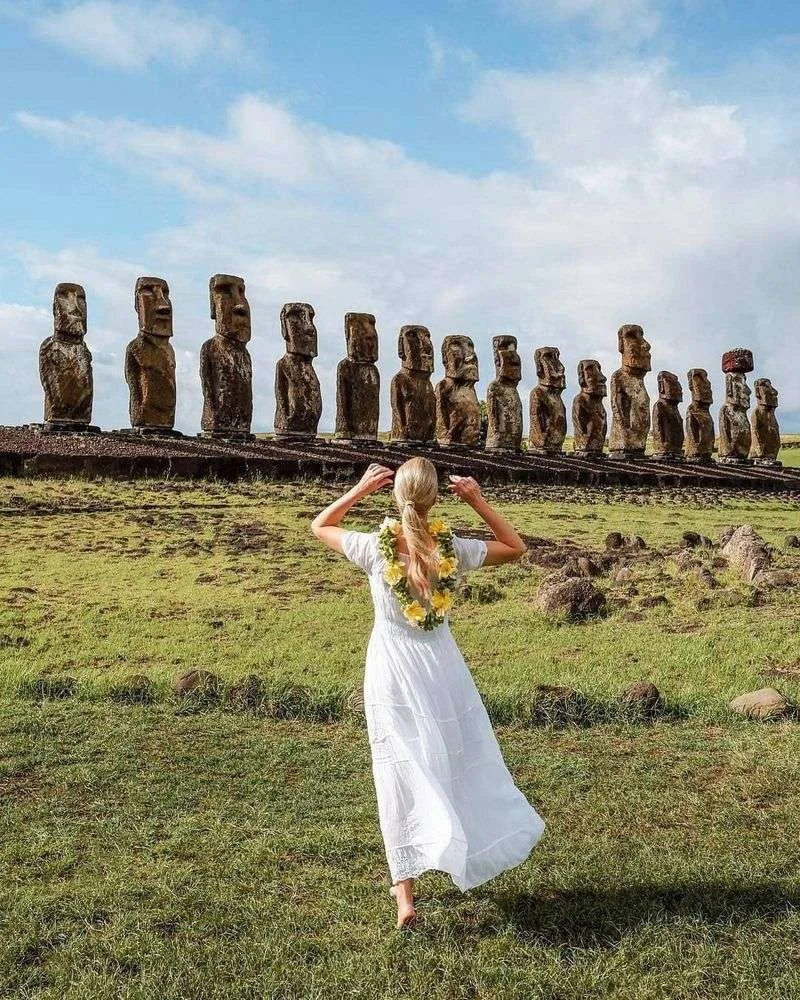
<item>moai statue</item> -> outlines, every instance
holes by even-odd
[[[485,446],[487,450],[495,451],[520,452],[523,432],[523,406],[517,387],[521,377],[521,359],[517,349],[517,338],[511,335],[494,336],[492,343],[496,377],[488,386],[486,399],[488,423]]]
[[[710,464],[715,447],[715,430],[713,418],[710,412],[710,406],[713,401],[712,387],[706,370],[696,368],[688,370],[687,377],[692,399],[686,411],[685,420],[685,450],[686,462],[694,464]]]
[[[59,283],[55,289],[53,302],[54,334],[42,342],[39,353],[39,374],[44,393],[44,431],[75,431],[98,430],[90,427],[93,399],[92,355],[85,343],[87,316],[85,291],[81,285],[70,283]]]
[[[658,461],[669,462],[682,462],[684,458],[684,431],[678,405],[683,399],[683,391],[677,375],[667,371],[660,371],[657,376],[659,397],[653,405],[652,414],[653,458]]]
[[[752,465],[749,455],[752,437],[747,411],[749,407],[751,392],[746,380],[746,373],[753,370],[753,362],[752,353],[746,349],[735,349],[724,353],[722,363],[722,369],[725,374],[725,386],[726,398],[719,414],[719,463],[731,465]]]
[[[129,412],[132,429],[140,433],[173,433],[176,399],[175,356],[170,340],[172,336],[172,309],[167,281],[156,277],[141,277],[136,280],[134,302],[139,324],[139,335],[127,345],[125,359],[125,376],[130,392]]]
[[[573,400],[572,411],[574,446],[573,454],[577,457],[590,459],[605,458],[604,450],[607,432],[607,414],[603,401],[607,394],[607,380],[603,373],[599,362],[591,358],[578,362],[577,372],[580,390]]]
[[[430,332],[425,326],[407,325],[401,328],[398,339],[398,354],[401,360],[401,369],[392,379],[390,390],[392,416],[391,443],[416,446],[432,444],[436,431],[436,395],[430,379],[434,366],[434,355]]]
[[[276,409],[274,423],[275,439],[286,441],[306,441],[315,439],[322,410],[321,386],[311,360],[318,354],[317,332],[314,322],[314,308],[308,303],[286,303],[281,310],[281,332],[286,344],[286,352],[276,364],[275,385]]]
[[[756,465],[780,468],[783,464],[776,459],[781,446],[779,426],[775,414],[778,403],[778,392],[773,386],[770,379],[760,378],[754,381],[756,405],[751,417],[752,442],[749,456]]]
[[[609,457],[616,459],[638,459],[643,457],[650,426],[650,400],[644,382],[644,375],[651,370],[650,344],[645,340],[643,328],[637,325],[623,325],[618,332],[618,349],[622,356],[622,367],[611,375],[610,386],[612,422],[609,444]]]
[[[534,357],[538,384],[531,392],[529,398],[529,440],[530,450],[538,454],[560,456],[564,454],[563,446],[567,431],[566,410],[561,395],[566,386],[565,369],[560,360],[560,351],[554,347],[541,347],[534,352]]]
[[[378,358],[378,336],[373,315],[364,313],[346,313],[345,318],[345,332],[347,357],[340,362],[337,368],[337,402],[335,438],[344,441],[355,441],[363,444],[378,441],[380,375],[375,363]]]
[[[474,447],[479,443],[481,428],[480,407],[474,385],[479,380],[478,362],[472,339],[462,335],[449,335],[443,339],[441,351],[446,375],[435,388],[437,419],[436,435],[438,444],[445,447],[461,446]]]
[[[200,356],[200,377],[204,400],[201,424],[203,435],[208,437],[239,440],[250,440],[253,405],[251,356],[246,345],[251,340],[251,316],[243,279],[234,275],[216,274],[209,280],[210,317],[215,321],[215,334],[202,345]]]

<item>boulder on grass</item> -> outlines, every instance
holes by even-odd
[[[560,726],[569,725],[576,725],[586,721],[588,705],[586,698],[582,693],[568,687],[549,685],[537,685],[534,690],[531,712],[534,721],[540,724],[547,724]]]
[[[222,687],[221,679],[217,675],[210,671],[202,669],[192,669],[182,673],[175,678],[172,685],[173,693],[181,698],[191,695],[196,697],[213,698],[219,695]]]
[[[264,682],[258,674],[249,674],[234,683],[227,691],[227,702],[233,708],[239,710],[255,709],[261,706],[265,699]]]
[[[769,569],[771,561],[770,549],[764,539],[755,530],[751,525],[745,524],[736,528],[731,532],[726,531],[723,535],[725,539],[722,549],[722,553],[728,560],[731,566],[749,582],[758,582],[759,575]]]
[[[562,614],[572,621],[584,620],[590,616],[602,614],[606,609],[606,599],[604,594],[596,589],[594,585],[586,578],[565,577],[559,573],[546,576],[540,583],[536,597],[536,606],[542,612]]]
[[[620,693],[620,702],[634,714],[646,717],[652,717],[658,714],[663,707],[661,695],[657,687],[653,683],[642,681],[636,681],[631,684]]]
[[[748,718],[763,720],[783,718],[790,714],[790,706],[782,694],[773,688],[768,687],[741,695],[731,701],[730,708],[734,711]]]

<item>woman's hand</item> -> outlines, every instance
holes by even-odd
[[[467,476],[460,476],[449,474],[450,486],[455,495],[471,506],[474,506],[482,497],[480,486],[474,478]]]
[[[391,483],[394,475],[394,470],[378,463],[370,463],[359,481],[354,488],[357,493],[362,496],[366,496],[379,490]]]

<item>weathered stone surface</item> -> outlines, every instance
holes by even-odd
[[[751,350],[744,348],[734,348],[724,353],[722,357],[722,370],[724,374],[733,373],[738,373],[745,374],[753,371],[754,367],[753,356]]]
[[[516,452],[520,450],[523,432],[523,412],[522,403],[517,387],[521,377],[521,359],[517,349],[517,338],[510,335],[500,335],[493,338],[493,350],[496,378],[488,385],[486,398],[488,423],[485,448],[490,451],[505,451]]]
[[[378,435],[380,379],[379,371],[375,363],[378,359],[378,339],[374,315],[363,313],[346,313],[345,318],[345,332],[347,357],[340,362],[337,368],[337,400],[335,438],[358,441],[376,440]]]
[[[125,360],[125,375],[130,393],[129,408],[131,427],[135,429],[170,430],[174,427],[176,399],[175,356],[170,340],[173,332],[173,317],[168,285],[164,279],[155,277],[139,277],[135,287],[135,308],[139,324],[139,335],[127,345]]]
[[[585,619],[593,615],[601,614],[606,609],[606,599],[604,594],[596,589],[588,579],[581,577],[565,577],[563,573],[554,573],[544,578],[539,585],[536,596],[536,605],[540,611],[551,613],[561,613],[571,620],[576,621]]]
[[[540,347],[533,353],[538,381],[538,385],[531,391],[529,399],[529,444],[532,451],[539,454],[562,455],[567,428],[566,411],[561,395],[566,385],[565,373],[558,348],[552,347]]]
[[[647,543],[641,536],[633,534],[627,535],[615,531],[608,534],[605,540],[606,551],[625,550],[632,551],[643,550],[647,548]]]
[[[444,338],[442,345],[442,359],[446,375],[436,386],[437,429],[436,434],[437,442],[444,447],[455,446],[476,446],[480,440],[481,422],[480,408],[475,389],[479,376],[477,357],[472,339],[463,335],[449,335]]]
[[[251,357],[246,346],[251,337],[251,316],[243,279],[234,275],[216,274],[209,280],[210,316],[215,322],[215,335],[203,344],[200,354],[200,376],[204,399],[201,427],[206,435],[224,438],[246,437],[250,435],[253,406]]]
[[[572,416],[574,439],[574,454],[579,457],[592,458],[603,457],[607,433],[607,413],[603,401],[607,394],[607,380],[603,373],[599,362],[591,358],[578,362],[577,372],[580,390],[573,400],[572,407]]]
[[[637,681],[632,683],[621,692],[620,700],[623,705],[636,714],[646,717],[652,717],[658,714],[664,708],[660,692],[653,683],[642,681]]]
[[[724,464],[735,465],[747,465],[752,463],[749,457],[752,438],[747,412],[750,402],[750,389],[743,373],[727,373],[725,376],[726,398],[719,414],[719,461]]]
[[[392,380],[390,390],[392,416],[391,441],[406,444],[423,444],[433,441],[436,431],[436,396],[431,381],[434,364],[433,348],[430,333],[426,327],[417,325],[406,325],[401,328],[398,340],[398,354],[401,360],[401,369]]]
[[[761,574],[768,570],[771,563],[771,553],[769,547],[763,538],[755,530],[752,525],[744,524],[734,529],[727,537],[723,535],[724,541],[721,551],[723,556],[727,558],[731,566],[736,570],[749,582],[757,583]]]
[[[276,408],[274,424],[275,437],[279,440],[306,440],[315,438],[322,410],[321,388],[311,360],[318,354],[317,332],[314,322],[314,308],[308,303],[288,303],[283,306],[281,313],[281,332],[286,344],[286,353],[276,364],[275,389]]]
[[[55,289],[53,303],[54,333],[41,344],[39,354],[39,374],[44,393],[44,418],[46,427],[54,429],[86,430],[91,422],[93,394],[92,356],[84,341],[87,323],[86,296],[82,286],[72,283],[59,283]]]
[[[754,385],[756,398],[756,406],[751,417],[751,447],[749,456],[756,464],[771,467],[781,467],[777,459],[781,444],[779,427],[775,414],[778,403],[778,395],[769,378],[755,379]]]
[[[691,394],[691,401],[686,411],[685,422],[685,454],[687,462],[699,464],[710,464],[716,446],[714,422],[710,412],[710,406],[713,401],[712,387],[706,369],[694,368],[688,371],[687,376]]]
[[[790,706],[782,694],[773,688],[767,687],[738,696],[730,702],[730,707],[733,711],[746,717],[761,720],[776,719],[785,717],[790,714]]]
[[[681,416],[678,407],[683,398],[682,388],[676,375],[667,371],[660,371],[658,375],[658,384],[659,398],[653,405],[652,416],[653,456],[654,460],[671,462],[683,460],[684,432]]]
[[[785,537],[784,542],[784,546],[787,548],[800,548],[800,536],[794,534],[790,534]]]
[[[651,368],[650,344],[646,340],[642,328],[637,325],[623,325],[618,332],[618,348],[622,356],[622,367],[610,377],[610,395],[612,414],[612,424],[609,445],[609,457],[621,459],[635,459],[643,457],[650,426],[650,400],[644,382],[644,377]]]

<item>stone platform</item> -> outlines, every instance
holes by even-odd
[[[583,459],[571,456],[551,457],[529,454],[494,454],[483,451],[423,447],[407,448],[382,444],[363,446],[335,444],[319,439],[312,443],[277,442],[268,438],[247,442],[230,442],[194,437],[145,437],[117,432],[82,434],[41,434],[26,427],[0,427],[0,475],[26,476],[145,477],[213,478],[232,481],[246,478],[352,480],[373,460],[394,467],[415,453],[425,455],[433,461],[442,474],[472,475],[481,483],[529,482],[535,484],[640,487],[692,487],[773,491],[800,491],[800,470],[749,467],[672,465],[648,459],[633,462]]]

